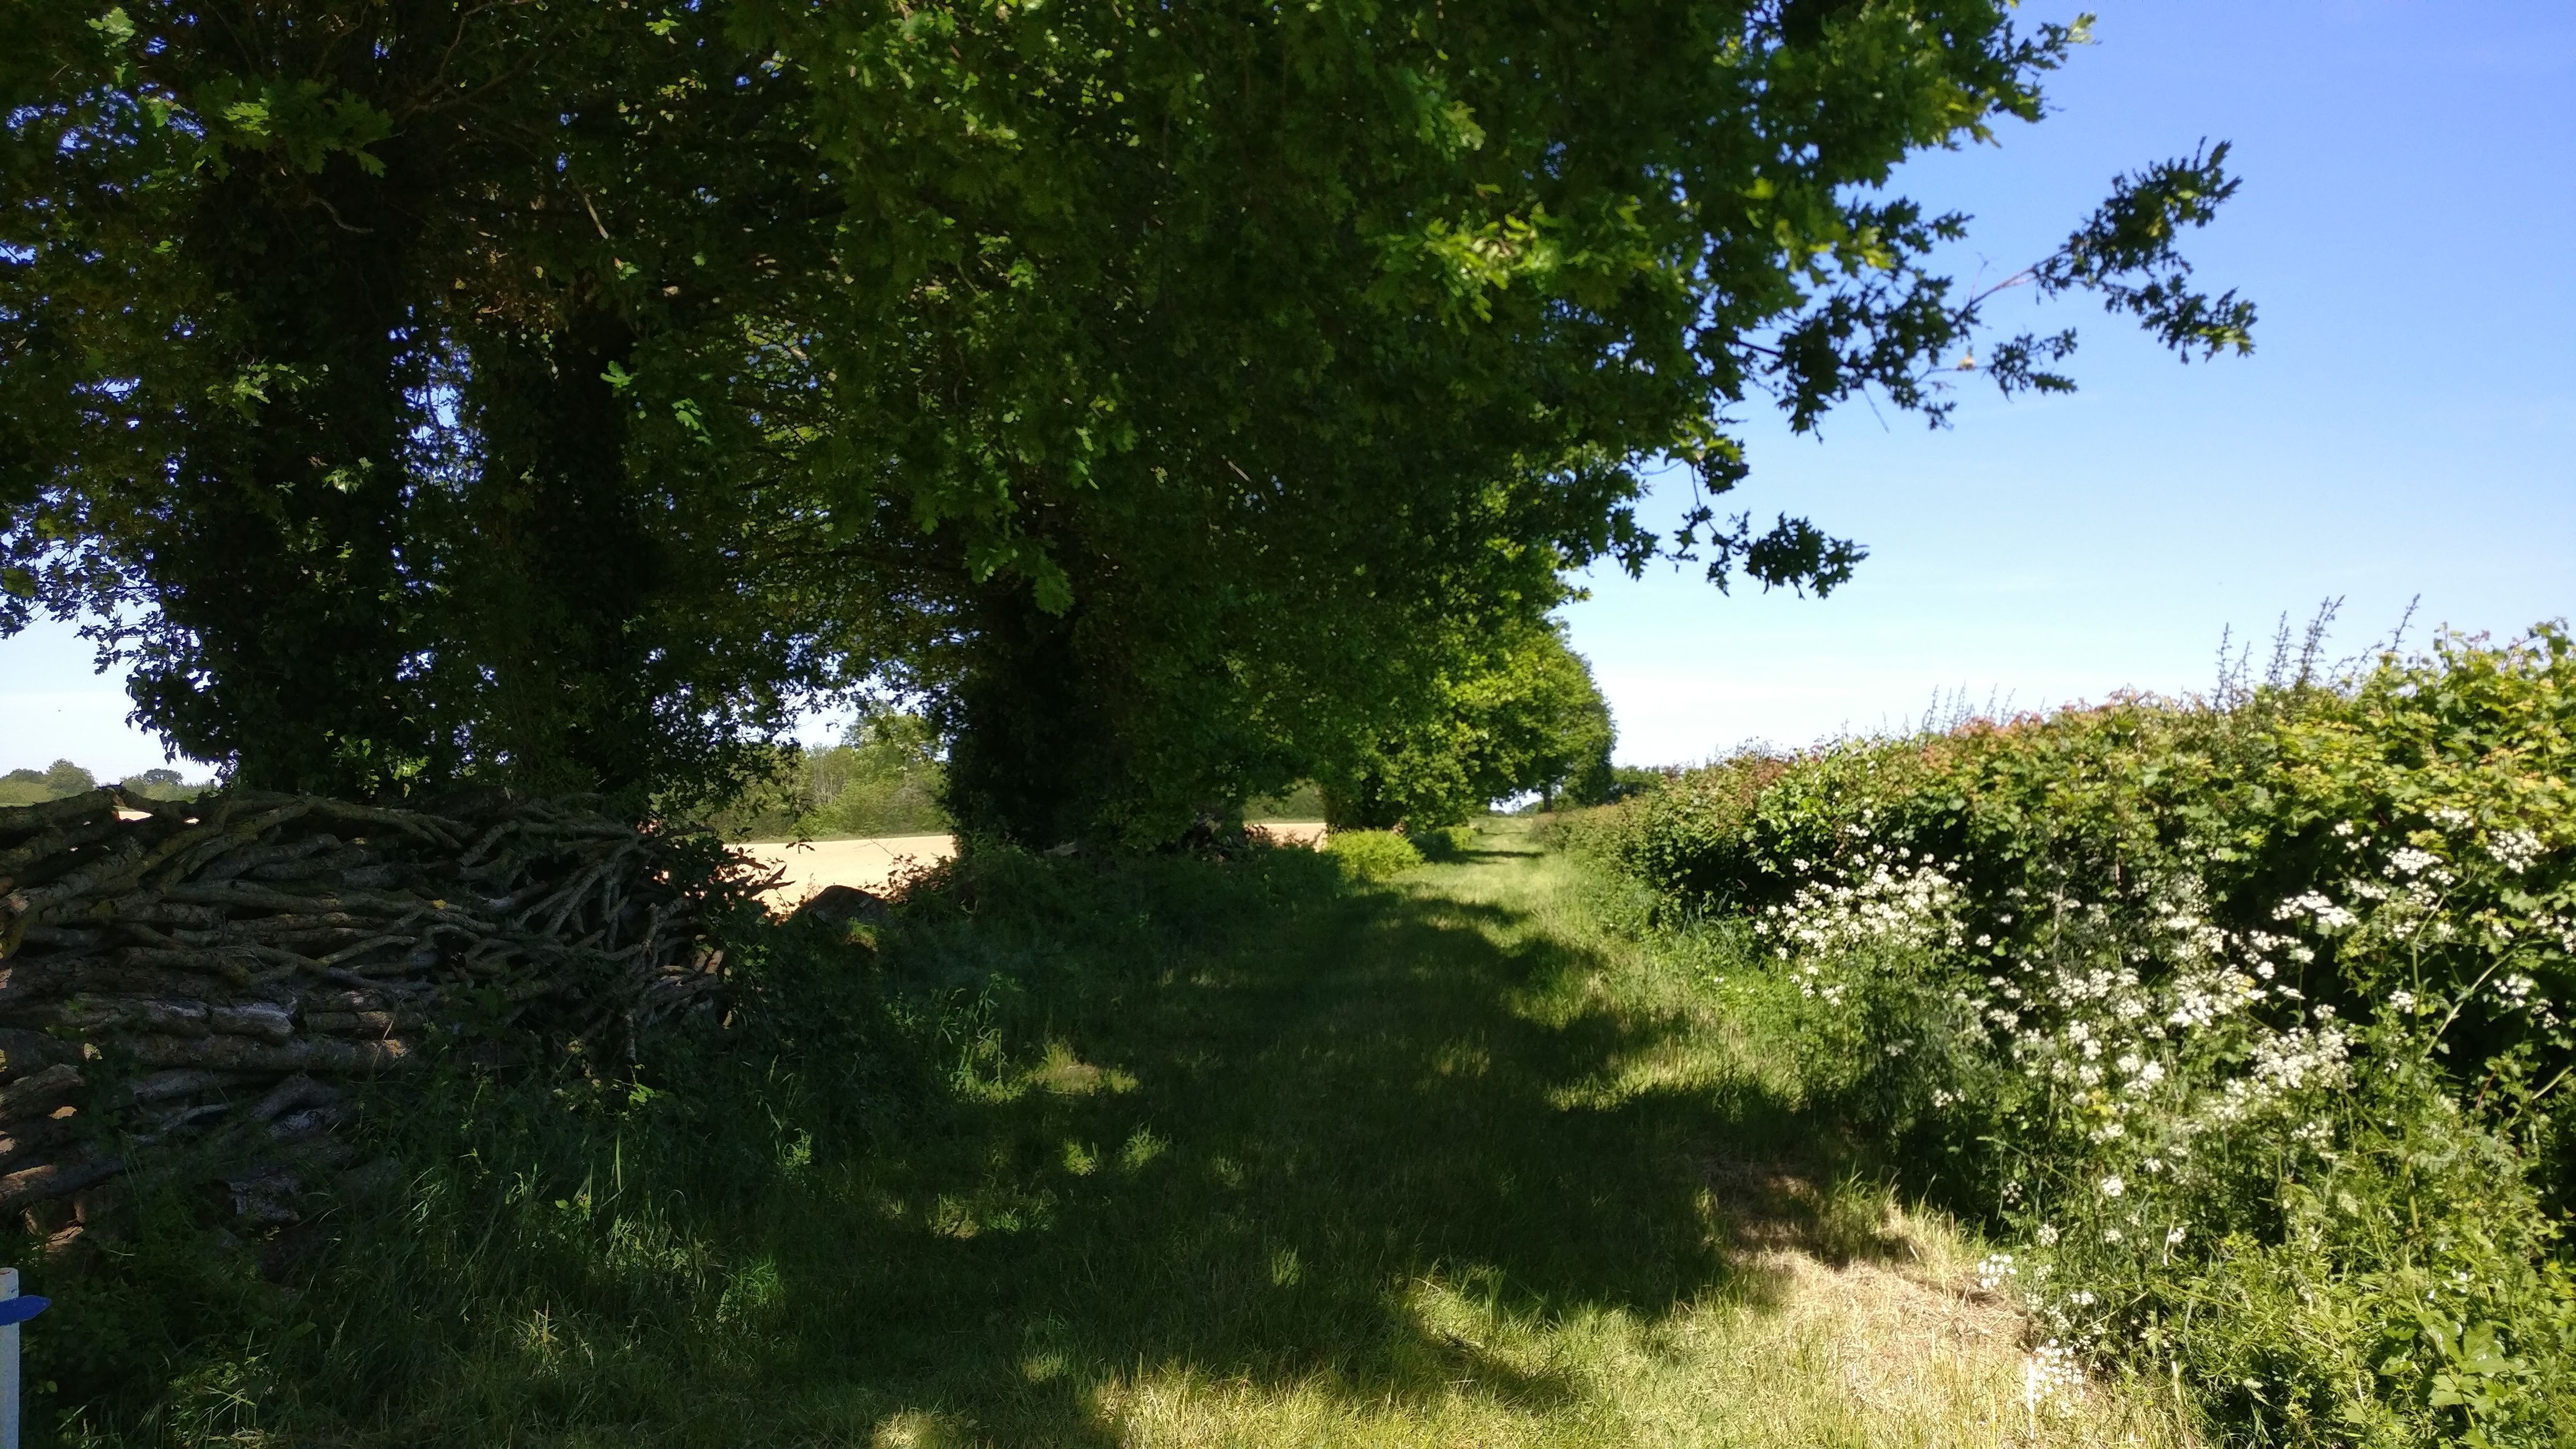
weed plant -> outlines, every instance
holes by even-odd
[[[2018,1240],[1985,1270],[2017,1288],[2066,1351],[2186,1390],[2224,1439],[2252,1444],[2576,1443],[2576,1301],[2566,1240],[2576,1117],[2567,1107],[2576,940],[2576,645],[2551,626],[2503,647],[2454,638],[2329,680],[2308,660],[2211,700],[2147,700],[1712,766],[1570,828],[1634,892],[1633,916],[1782,1022],[1813,1100],[1873,1132],[1957,1203]]]

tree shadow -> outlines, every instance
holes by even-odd
[[[916,1140],[881,1141],[828,1165],[822,1197],[770,1226],[789,1290],[782,1380],[849,1379],[876,1401],[959,1416],[998,1443],[1115,1443],[1094,1392],[1109,1378],[1330,1389],[1356,1403],[1427,1400],[1467,1384],[1504,1402],[1542,1408],[1585,1391],[1565,1370],[1529,1366],[1508,1349],[1529,1332],[1583,1311],[1616,1310],[1650,1320],[1709,1297],[1765,1306],[1784,1289],[1773,1250],[1792,1246],[1830,1261],[1903,1249],[1834,1221],[1810,1183],[1819,1129],[1750,1077],[1620,1081],[1638,1064],[1690,1055],[1692,1023],[1613,1009],[1580,989],[1614,963],[1534,927],[1518,907],[1415,893],[1322,894],[1305,894],[1254,933],[1203,933],[1083,979],[1029,982],[1019,1012],[1053,1046],[1049,1066],[959,1097]],[[816,1212],[865,1224],[856,1242],[814,1232]]]

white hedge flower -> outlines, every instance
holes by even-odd
[[[2411,847],[2403,847],[2391,853],[2386,870],[2393,876],[2400,874],[2412,877],[2441,864],[2441,858],[2427,851]]]

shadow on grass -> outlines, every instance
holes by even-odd
[[[789,1220],[771,1229],[790,1292],[787,1382],[862,1381],[888,1402],[954,1415],[1004,1443],[1114,1442],[1086,1390],[1106,1376],[1176,1376],[1270,1388],[1323,1384],[1359,1403],[1436,1396],[1465,1381],[1507,1402],[1537,1406],[1572,1398],[1576,1383],[1505,1363],[1443,1316],[1545,1322],[1604,1308],[1651,1317],[1711,1294],[1759,1304],[1777,1286],[1745,1253],[1797,1243],[1842,1256],[1795,1175],[1737,1167],[1801,1159],[1814,1144],[1811,1130],[1758,1084],[1741,1079],[1603,1095],[1581,1090],[1625,1062],[1685,1047],[1686,1023],[1641,1019],[1580,1001],[1580,984],[1611,964],[1533,926],[1526,910],[1426,892],[1311,900],[1270,931],[1132,962],[1069,986],[1033,984],[1019,1011],[1091,1075],[1078,1090],[1049,1090],[1066,1072],[954,1106],[935,1136],[834,1163],[829,1197],[876,1213],[859,1241],[836,1241]],[[1508,869],[1526,857],[1485,849],[1472,864]],[[1569,1011],[1531,1012],[1531,1000],[1574,1002]]]
[[[1325,858],[1285,849],[1222,867],[1169,859],[1106,868],[1012,856],[954,868],[885,931],[881,957],[785,933],[744,1028],[666,1083],[661,1107],[566,1114],[551,1097],[425,1099],[415,1152],[454,1156],[421,1175],[410,1214],[372,1218],[284,1314],[306,1325],[164,1370],[174,1405],[142,1440],[280,1427],[316,1442],[1101,1444],[1119,1441],[1114,1393],[1175,1384],[1397,1408],[1467,1394],[1538,1410],[1600,1390],[1563,1356],[1498,1348],[1596,1311],[1653,1319],[1698,1299],[1765,1305],[1782,1289],[1762,1251],[1792,1245],[1830,1258],[1892,1249],[1833,1221],[1796,1171],[1825,1139],[1752,1077],[1709,1068],[1709,1024],[1622,1007],[1592,984],[1636,967],[1547,928],[1532,853],[1489,848],[1395,889],[1348,889]]]

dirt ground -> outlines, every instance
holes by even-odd
[[[880,893],[905,869],[946,861],[956,853],[952,835],[932,834],[790,843],[746,843],[735,848],[764,866],[785,872],[786,878],[762,898],[773,910],[785,914],[827,886],[840,884]]]
[[[947,860],[955,854],[955,838],[942,834],[915,835],[786,843],[782,842],[748,843],[735,847],[765,866],[786,872],[786,879],[763,898],[772,910],[785,914],[827,886],[841,884],[882,894],[906,870]],[[1326,831],[1323,822],[1268,822],[1250,827],[1279,844],[1319,845]]]

